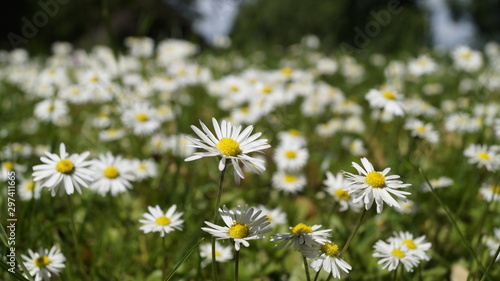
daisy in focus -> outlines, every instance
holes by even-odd
[[[321,225],[317,225],[309,226],[303,223],[300,223],[295,226],[290,228],[290,233],[278,234],[274,235],[271,239],[271,241],[280,241],[274,246],[281,248],[279,249],[287,248],[293,245],[294,250],[297,251],[304,245],[311,247],[313,246],[313,243],[323,243],[328,242],[328,237],[332,235],[328,233],[332,231],[331,229],[319,230],[321,227]]]
[[[50,280],[53,275],[57,275],[65,266],[64,261],[65,263],[66,259],[58,247],[54,246],[49,250],[41,248],[36,253],[30,249],[28,251],[28,255],[21,255],[24,264],[26,268],[29,272],[31,276],[33,276],[35,281],[46,281]]]
[[[353,268],[339,256],[339,247],[334,243],[330,241],[326,241],[322,243],[314,243],[310,246],[302,246],[299,251],[306,257],[310,259],[315,259],[310,263],[311,268],[313,268],[315,272],[319,272],[322,269],[328,273],[331,273],[334,278],[341,279],[341,271],[347,273]]]
[[[233,259],[232,247],[228,246],[223,246],[218,242],[216,240],[215,247],[216,251],[215,256],[216,261],[222,263],[227,262]],[[204,267],[209,263],[212,261],[212,247],[210,243],[205,243],[200,245],[200,256],[205,260],[201,263],[202,267]]]
[[[193,161],[204,157],[221,156],[219,164],[219,171],[223,171],[229,161],[233,164],[235,171],[234,177],[237,184],[244,178],[244,174],[238,162],[244,163],[245,167],[254,172],[260,175],[265,169],[264,160],[248,156],[247,154],[253,152],[259,152],[270,147],[267,143],[267,139],[257,139],[261,136],[261,132],[250,135],[254,126],[247,126],[242,132],[242,126],[233,126],[230,122],[223,120],[220,125],[215,118],[211,118],[215,132],[215,135],[208,129],[204,123],[200,121],[202,130],[192,125],[191,128],[201,139],[196,139],[186,135],[187,140],[192,143],[187,145],[189,146],[206,150],[206,152],[196,152],[191,156],[185,159],[185,161]]]
[[[402,191],[399,189],[411,186],[411,184],[404,184],[402,181],[396,180],[401,176],[397,175],[393,175],[387,176],[391,168],[386,168],[381,172],[375,171],[373,165],[365,158],[361,158],[362,168],[358,163],[352,162],[352,166],[358,171],[359,175],[346,172],[344,174],[350,182],[347,188],[349,192],[349,195],[354,194],[353,202],[355,203],[361,201],[365,204],[366,211],[373,205],[374,201],[377,206],[377,213],[381,213],[383,209],[383,202],[392,207],[400,207],[398,203],[391,195],[391,194],[400,199],[406,199],[405,195],[410,195],[410,192]]]
[[[252,240],[264,238],[264,234],[273,230],[269,227],[270,223],[265,215],[262,215],[262,211],[257,211],[253,208],[249,208],[246,206],[242,207],[238,205],[235,210],[230,210],[225,206],[219,208],[219,212],[226,226],[220,226],[207,221],[204,223],[209,227],[201,227],[202,230],[211,234],[219,240],[224,239],[231,239],[234,243],[235,250],[240,251],[241,245],[249,248],[249,241]]]
[[[175,230],[182,230],[184,220],[181,219],[183,212],[176,212],[177,207],[174,203],[165,213],[157,204],[155,207],[149,206],[148,208],[149,212],[143,214],[144,219],[138,221],[143,224],[139,229],[145,233],[154,232],[160,232],[161,237]]]
[[[84,160],[89,156],[89,152],[85,152],[81,154],[73,154],[69,155],[66,151],[65,145],[61,142],[60,147],[60,155],[45,152],[46,157],[43,155],[40,159],[44,164],[33,166],[34,171],[32,175],[35,182],[40,182],[40,185],[47,187],[51,190],[51,195],[55,196],[58,192],[61,197],[65,192],[69,195],[73,194],[75,189],[78,193],[82,194],[81,186],[88,188],[90,183],[93,179],[93,171],[88,168],[92,162]]]

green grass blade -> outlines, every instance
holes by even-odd
[[[1,228],[0,233],[0,239],[1,239],[3,244],[7,247],[9,247],[8,244],[8,237],[6,233],[3,225],[1,225],[0,230]]]
[[[168,281],[171,279],[178,268],[189,256],[197,247],[204,238],[201,238],[189,251],[185,254],[177,264],[172,271],[164,280],[164,281]]]
[[[20,274],[16,271],[13,272],[15,273],[9,272],[9,275],[13,276],[16,280],[25,281],[31,281]],[[7,261],[0,260],[0,268],[5,269],[3,270],[8,271],[11,267],[5,262]]]

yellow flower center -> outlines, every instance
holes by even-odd
[[[10,161],[6,161],[4,164],[5,169],[10,171],[14,170],[14,163]]]
[[[141,163],[140,165],[139,163],[138,169],[142,171],[146,171],[147,170],[147,166],[145,164]]]
[[[381,188],[385,186],[385,178],[382,174],[378,172],[373,171],[369,173],[368,173],[366,177],[366,182],[373,187],[377,188]]]
[[[409,240],[403,240],[402,243],[408,247],[410,249],[416,249],[417,247],[415,243],[414,244],[413,240],[407,239]]]
[[[48,111],[50,112],[54,111],[55,107],[53,105],[49,105],[47,108]]]
[[[461,56],[462,58],[467,60],[468,59],[471,57],[472,53],[471,51],[466,51],[462,53]]]
[[[270,216],[266,215],[265,214],[266,221],[271,222],[272,220],[272,218]]]
[[[61,173],[66,174],[71,174],[74,170],[75,169],[74,165],[71,160],[67,159],[63,159],[56,164],[56,170]]]
[[[390,99],[392,100],[396,98],[396,96],[393,92],[386,90],[383,91],[383,95],[386,99]]]
[[[109,166],[104,170],[103,175],[108,178],[113,179],[119,176],[119,173],[117,169],[113,166]]]
[[[272,87],[268,86],[264,86],[262,89],[262,93],[267,94],[271,93],[272,91]]]
[[[33,180],[31,180],[27,183],[26,188],[28,191],[32,191],[34,188],[35,184]]]
[[[221,255],[222,254],[218,251],[216,251],[215,254],[216,257],[220,257]]]
[[[147,119],[149,119],[147,114],[143,113],[140,113],[136,115],[136,120],[140,122],[144,122],[149,120]]]
[[[284,178],[283,178],[285,182],[290,183],[294,182],[298,179],[297,178],[295,175],[289,174],[285,174]]]
[[[244,238],[248,236],[249,230],[247,225],[239,222],[234,222],[232,226],[229,228],[229,232],[228,232],[231,237],[238,239]]]
[[[95,83],[99,81],[99,80],[97,76],[93,76],[90,78],[90,82],[91,82]]]
[[[223,154],[227,156],[235,156],[241,153],[240,147],[238,142],[230,138],[222,138],[216,146],[222,154]]]
[[[479,152],[477,155],[477,157],[481,159],[482,160],[490,160],[490,155],[489,157],[488,153],[484,152]]]
[[[48,265],[50,262],[50,258],[49,260],[48,256],[40,256],[34,260],[35,266],[40,267],[44,267]]]
[[[306,224],[300,223],[291,229],[291,233],[298,234],[303,234],[312,233],[312,228]]]
[[[491,188],[492,192],[496,194],[500,194],[500,186],[496,185],[492,185]]]
[[[247,107],[242,107],[241,106],[240,111],[244,113],[249,113],[249,108]]]
[[[80,90],[75,88],[74,87],[71,91],[71,95],[76,96],[80,94]]]
[[[239,87],[232,85],[234,86],[230,86],[230,90],[233,92],[237,92],[239,89]]]
[[[347,191],[342,188],[340,188],[335,191],[335,195],[341,200],[345,201],[349,200],[349,196],[348,191]]]
[[[399,258],[403,258],[405,257],[405,253],[400,249],[397,249],[397,248],[393,250],[392,249],[391,254],[394,256]]]
[[[326,242],[325,244],[321,246],[321,251],[325,254],[331,257],[335,257],[338,252],[339,248],[335,243],[330,242]]]
[[[295,156],[297,156],[295,151],[294,151],[289,150],[285,152],[285,153],[286,158],[293,159],[297,157]]]
[[[281,69],[281,73],[285,75],[286,76],[288,76],[292,74],[293,73],[293,69],[289,68],[290,67],[286,67]]]
[[[296,129],[291,129],[287,132],[291,135],[294,136],[300,136],[300,131]]]
[[[426,128],[423,126],[419,126],[415,128],[416,131],[421,133],[425,133],[426,132]]]
[[[160,225],[165,226],[169,225],[171,222],[171,220],[165,216],[161,216],[155,219],[156,223]]]

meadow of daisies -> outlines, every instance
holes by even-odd
[[[450,51],[426,50],[417,55],[386,56],[365,50],[358,54],[320,52],[318,38],[310,36],[295,45],[282,49],[244,53],[222,50],[204,50],[187,41],[170,39],[156,42],[149,38],[127,38],[125,52],[116,52],[104,45],[88,50],[76,49],[66,42],[53,43],[51,56],[31,56],[23,49],[0,52],[1,176],[2,174],[0,280],[349,280],[500,280],[500,238],[500,44],[489,43],[479,50],[464,45]]]

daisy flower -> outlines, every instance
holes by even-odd
[[[110,128],[99,132],[99,140],[105,142],[118,140],[124,137],[126,133],[125,134],[125,130],[121,129],[118,129]]]
[[[494,229],[494,237],[487,237],[485,241],[486,243],[486,245],[490,251],[489,253],[492,258],[495,254],[497,250],[500,245],[500,227]],[[496,257],[496,262],[500,261],[500,255]]]
[[[354,194],[353,203],[363,201],[367,211],[372,205],[374,201],[377,206],[377,213],[381,213],[383,209],[383,203],[399,208],[400,207],[396,200],[390,194],[394,195],[400,199],[406,199],[405,195],[410,195],[410,192],[400,191],[399,189],[408,187],[412,184],[405,184],[397,179],[401,176],[397,175],[393,175],[387,176],[391,168],[386,168],[381,172],[375,171],[373,165],[365,158],[361,158],[361,160],[363,167],[352,161],[352,166],[358,171],[359,175],[351,174],[353,173],[344,172],[347,178],[351,182],[347,188],[350,194]]]
[[[431,185],[434,189],[438,189],[448,187],[454,184],[454,180],[450,178],[442,176],[443,177],[435,178],[430,180]],[[422,185],[422,188],[424,192],[430,192],[431,190],[429,186],[425,181]]]
[[[216,254],[215,252],[216,261],[219,262],[224,263],[222,262],[227,262],[233,259],[233,256],[232,247],[228,246],[223,246],[218,242],[216,240],[215,244]],[[204,260],[202,263],[202,267],[204,267],[209,263],[212,261],[212,247],[210,243],[205,243],[200,245],[200,255]]]
[[[161,124],[159,120],[155,109],[150,105],[146,103],[136,103],[129,108],[125,109],[121,118],[124,125],[132,129],[135,135],[148,135],[152,133],[159,128]]]
[[[154,232],[160,232],[161,237],[175,230],[182,230],[184,220],[181,219],[183,212],[176,212],[177,207],[174,203],[165,213],[157,204],[155,207],[149,206],[148,207],[149,212],[143,214],[144,219],[138,221],[143,224],[139,229],[145,233]]]
[[[483,183],[479,191],[480,193],[487,202],[498,201],[500,201],[500,185],[491,184],[487,183]]]
[[[483,59],[481,53],[477,51],[471,49],[467,46],[459,46],[452,52],[452,56],[454,63],[455,67],[460,70],[463,70],[467,72],[474,72],[478,70],[483,64]]]
[[[412,234],[406,231],[401,231],[399,232],[395,232],[393,237],[389,237],[388,241],[395,241],[403,246],[403,245],[407,247],[408,254],[416,256],[421,260],[426,260],[427,262],[430,258],[427,253],[431,247],[431,243],[426,241],[425,235],[421,236],[417,238],[413,238]]]
[[[418,207],[416,203],[414,201],[405,199],[407,200],[398,200],[398,204],[400,205],[400,208],[395,208],[395,211],[402,214],[414,214],[418,211]]]
[[[20,184],[18,190],[17,189],[20,199],[23,201],[28,201],[32,199],[32,198],[37,199],[39,200],[42,187],[39,182],[35,182],[31,179],[25,179],[21,178]]]
[[[247,206],[242,207],[238,205],[236,210],[229,210],[225,205],[221,208],[219,208],[219,212],[226,226],[220,226],[207,221],[204,223],[209,227],[201,227],[202,230],[209,233],[218,239],[231,239],[234,243],[236,251],[239,251],[241,246],[249,247],[249,241],[252,240],[265,238],[263,234],[270,232],[272,230],[266,216],[261,214],[261,211],[255,211],[255,209]]]
[[[51,195],[55,196],[58,191],[60,197],[65,192],[69,195],[74,193],[74,190],[81,194],[81,186],[88,187],[93,178],[93,174],[92,170],[88,168],[93,162],[84,160],[90,155],[88,151],[81,154],[75,154],[69,155],[66,151],[64,143],[60,143],[60,155],[45,152],[46,157],[42,156],[40,159],[44,164],[33,166],[34,171],[32,175],[35,182],[40,182],[41,185],[47,187],[51,190]]]
[[[66,116],[69,110],[68,106],[66,104],[63,100],[53,100],[47,99],[40,102],[35,105],[34,114],[39,120],[52,122],[54,123],[58,121],[62,117]]]
[[[329,194],[333,196],[334,200],[340,204],[339,212],[343,212],[350,208],[356,212],[358,212],[362,206],[362,202],[354,203],[352,200],[346,187],[351,183],[346,180],[341,172],[334,176],[331,172],[327,171],[326,174],[327,179],[322,183],[326,186],[325,191]]]
[[[158,165],[153,159],[144,159],[146,160],[132,159],[134,160],[129,160],[130,165],[137,180],[143,180],[150,177],[151,178],[155,177],[157,175]]]
[[[287,215],[285,212],[284,213],[280,207],[277,207],[273,209],[269,209],[263,205],[259,205],[256,210],[261,210],[267,219],[268,222],[270,222],[270,226],[273,227],[279,225],[288,223],[287,222]]]
[[[271,239],[271,241],[280,241],[274,246],[281,248],[279,249],[287,248],[293,245],[295,251],[299,250],[299,247],[302,247],[304,245],[311,247],[314,242],[320,243],[324,243],[328,241],[327,237],[331,236],[328,232],[332,231],[331,229],[319,230],[321,227],[321,225],[317,225],[309,226],[303,223],[299,223],[293,227],[289,227],[290,231],[289,233],[279,234],[274,235]]]
[[[411,136],[422,139],[426,140],[429,142],[434,144],[438,142],[439,138],[438,132],[434,129],[432,124],[428,123],[426,124],[419,120],[415,119],[408,119],[404,125],[405,129],[412,131],[411,132]]]
[[[408,272],[412,272],[414,267],[416,267],[419,263],[420,259],[415,255],[410,254],[407,246],[397,239],[391,239],[388,243],[381,240],[377,241],[374,246],[374,250],[373,257],[382,258],[377,262],[382,265],[382,269],[386,269],[390,271],[396,270],[400,263],[401,263]]]
[[[220,125],[215,118],[211,118],[215,132],[215,135],[206,127],[204,123],[200,121],[203,131],[192,125],[191,129],[202,139],[198,139],[187,136],[185,137],[192,143],[187,145],[189,146],[206,150],[206,152],[196,152],[191,156],[185,159],[185,161],[193,161],[204,157],[221,156],[219,164],[219,170],[222,171],[224,170],[228,161],[233,164],[235,171],[234,177],[237,184],[245,177],[239,163],[241,162],[250,170],[260,175],[265,169],[264,164],[264,160],[248,156],[247,154],[253,152],[259,152],[270,147],[267,143],[267,139],[256,139],[261,136],[261,132],[250,135],[254,126],[247,127],[241,132],[242,126],[232,126],[230,122],[222,121]]]
[[[33,276],[35,281],[46,281],[50,280],[53,275],[58,275],[59,272],[65,267],[64,263],[66,259],[58,247],[54,246],[49,250],[41,248],[36,253],[30,249],[28,251],[28,255],[21,255],[24,264],[26,268],[29,272],[31,276]]]
[[[307,161],[309,157],[309,153],[307,149],[299,146],[295,144],[294,145],[290,144],[281,145],[277,147],[274,153],[274,159],[279,170],[283,170],[296,171],[301,169],[305,166]]]
[[[287,193],[294,194],[302,191],[306,185],[307,181],[304,175],[301,173],[282,171],[277,171],[272,178],[272,187],[276,189],[281,190]]]
[[[328,273],[331,273],[334,278],[341,279],[341,271],[347,273],[353,268],[339,256],[339,247],[334,243],[330,241],[326,241],[322,243],[314,243],[310,246],[304,246],[300,248],[300,252],[306,257],[315,260],[310,263],[311,268],[313,268],[315,272],[319,272],[322,269]]]
[[[95,191],[104,196],[109,192],[113,196],[124,192],[132,187],[131,183],[135,178],[133,171],[130,166],[128,161],[124,161],[121,156],[113,156],[109,151],[108,153],[99,155],[99,160],[94,161],[93,169],[95,173],[95,181],[90,185],[90,189]]]
[[[404,115],[404,107],[402,102],[403,100],[403,96],[395,91],[387,90],[380,90],[372,89],[367,93],[366,97],[371,107],[376,108],[381,108],[385,111],[395,115],[400,116]]]
[[[306,140],[302,133],[299,130],[295,129],[289,129],[291,130],[280,132],[278,133],[278,137],[280,141],[280,143],[285,144],[295,144],[299,146],[303,146],[306,144]]]
[[[471,164],[476,164],[480,168],[484,166],[489,171],[497,171],[500,167],[500,152],[499,154],[500,146],[495,145],[488,147],[487,145],[471,144],[464,150],[464,155],[469,158],[468,162]]]

